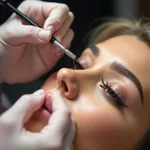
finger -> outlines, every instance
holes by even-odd
[[[62,42],[61,42],[64,47],[69,48],[70,44],[71,46],[71,41],[73,40],[74,34],[73,30],[69,29],[63,39]]]
[[[49,30],[45,30],[40,28],[29,25],[18,25],[16,22],[15,24],[14,22],[13,27],[14,28],[10,27],[5,28],[5,33],[9,34],[8,40],[11,41],[8,43],[12,43],[14,45],[18,45],[24,42],[35,44],[38,44],[47,43],[51,38],[53,30],[53,28],[49,28]]]
[[[53,31],[53,28],[48,28],[50,29],[46,30],[36,27],[28,25],[24,25],[23,24],[22,29],[17,28],[19,29],[17,29],[19,34],[18,34],[17,38],[19,39],[16,39],[21,41],[19,42],[25,42],[29,43],[38,44],[46,43],[51,39]]]
[[[65,104],[58,91],[54,92],[53,93],[51,96],[49,94],[49,98],[52,102],[52,108],[53,112],[49,122],[47,126],[39,133],[35,133],[27,132],[26,134],[22,134],[25,136],[23,143],[30,145],[30,147],[35,147],[43,149],[62,149],[66,133],[67,133],[69,125],[70,125],[71,121],[71,117],[70,112]]]
[[[49,94],[49,98],[52,102],[52,110],[53,112],[48,124],[40,133],[28,133],[28,138],[23,138],[25,139],[24,143],[28,143],[31,146],[37,145],[37,147],[39,147],[47,149],[62,149],[66,133],[67,133],[68,127],[70,125],[71,121],[71,117],[70,112],[65,104],[62,99],[59,92],[58,91],[54,91],[51,96]],[[37,138],[34,138],[35,137]]]
[[[47,29],[47,27],[52,26],[54,27],[54,31],[57,31],[62,25],[68,16],[69,10],[68,6],[64,4],[58,4],[50,10],[49,7],[52,4],[48,3],[49,4],[44,3],[43,6],[43,15],[47,18],[44,24],[44,29]]]
[[[53,112],[48,124],[42,131],[42,133],[47,134],[47,135],[51,140],[52,136],[54,140],[56,139],[56,141],[54,141],[54,143],[59,141],[61,143],[63,140],[64,142],[64,135],[65,137],[69,124],[70,126],[71,118],[71,114],[69,110],[65,104],[58,91],[54,91],[56,92],[53,92],[51,97],[52,103],[52,110]]]
[[[60,42],[64,47],[69,48],[71,44],[72,39],[73,41],[74,34],[73,30],[69,29],[66,34],[62,40],[60,38],[56,38],[59,40],[57,41],[61,41]],[[59,57],[61,57],[63,54],[63,52],[59,50],[56,50],[54,53]]]
[[[33,94],[27,95],[22,96],[10,109],[7,113],[5,117],[7,116],[9,118],[10,116],[14,116],[13,117],[16,121],[19,128],[23,128],[22,127],[29,119],[33,113],[39,109],[40,108],[41,108],[44,102],[45,98],[45,94],[44,90],[39,90]]]
[[[69,7],[68,6],[64,4],[53,3],[37,1],[32,0],[34,1],[25,1],[19,6],[19,10],[20,10],[25,14],[31,19],[41,26],[42,27],[44,27],[44,29],[47,29],[48,26],[53,26],[55,31],[57,31],[62,25],[64,21],[65,21],[68,16],[69,11]],[[46,18],[46,22],[45,20]]]
[[[18,9],[33,21],[39,25],[39,26],[43,27],[43,25],[45,21],[45,20],[47,17],[45,18],[43,15],[42,11],[43,3],[47,3],[45,2],[43,2],[39,0],[29,0],[31,1],[25,0],[27,1],[23,1],[19,6]],[[24,24],[28,24],[26,21],[22,20],[22,21]],[[50,10],[53,8],[49,8]]]
[[[73,150],[73,141],[75,136],[76,130],[76,124],[74,118],[71,119],[71,124],[68,132],[67,133],[64,144],[64,149],[67,150]]]
[[[57,37],[55,38],[60,37],[62,39],[65,35],[72,23],[74,18],[74,16],[72,12],[69,12],[67,19],[66,19],[58,31],[55,33],[54,37]]]

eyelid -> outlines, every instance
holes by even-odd
[[[79,65],[83,65],[81,66],[85,69],[89,68],[89,64],[86,59],[85,59],[81,57],[81,58],[78,59],[78,62],[81,64]]]
[[[126,92],[124,88],[118,84],[114,83],[108,83],[108,84],[116,93],[117,95],[118,93],[119,98],[120,96],[125,103],[126,97]]]

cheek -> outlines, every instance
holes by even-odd
[[[118,127],[122,125],[124,121],[123,120],[121,114],[116,107],[112,106],[111,104],[107,103],[103,100],[100,100],[102,101],[93,98],[93,97],[83,95],[85,96],[80,97],[77,101],[73,102],[66,101],[67,104],[71,111],[73,116],[75,119],[77,123],[78,129],[79,129],[81,133],[88,134],[98,135],[102,134],[111,133],[113,134]]]
[[[49,92],[55,88],[57,87],[56,79],[57,73],[58,72],[54,73],[47,79],[42,87],[42,89],[46,90],[44,91],[49,91]]]
[[[121,143],[125,143],[124,140],[128,141],[125,139],[125,135],[127,130],[128,129],[126,125],[124,125],[124,122],[120,114],[116,109],[115,107],[104,106],[96,104],[89,104],[89,108],[88,105],[87,105],[81,109],[83,111],[77,111],[73,112],[73,114],[77,123],[77,133],[75,141],[75,145],[77,148],[78,150],[79,146],[81,149],[89,149],[89,146],[92,150],[94,146],[94,149],[105,148],[103,149],[111,148],[112,145],[116,145],[116,140],[117,140]],[[80,146],[82,145],[83,147],[81,148]],[[108,140],[109,142],[109,147],[108,144]]]
[[[86,131],[86,133],[94,134],[94,135],[104,134],[109,133],[110,136],[111,132],[113,134],[118,127],[122,122],[119,116],[115,110],[104,107],[100,106],[100,107],[93,105],[94,106],[89,106],[89,108],[83,109],[82,108],[82,112],[76,114],[77,121],[79,126],[82,127],[82,132]],[[89,129],[88,130],[88,131],[85,130]]]

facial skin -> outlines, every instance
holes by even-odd
[[[75,119],[77,124],[77,133],[74,142],[74,146],[75,150],[132,150],[135,145],[143,136],[148,129],[150,124],[150,119],[149,115],[150,111],[150,102],[149,98],[150,94],[150,86],[149,82],[150,68],[150,48],[144,43],[139,40],[135,37],[130,35],[126,35],[122,36],[118,36],[98,44],[93,48],[93,53],[89,47],[84,51],[79,60],[83,64],[84,70],[74,70],[65,68],[61,69],[55,74],[49,77],[42,88],[50,92],[53,90],[58,90],[61,94],[65,102],[71,111],[72,115]],[[36,131],[40,130],[44,126],[46,122],[35,114],[34,116],[27,125],[28,129]],[[110,90],[103,85],[102,80],[106,84],[119,96],[114,98],[111,97]],[[143,103],[142,105],[139,87],[138,79],[140,83],[143,91]],[[124,72],[117,66],[123,66],[133,73],[130,74],[127,70]],[[122,101],[125,105],[119,106],[121,103],[117,98],[120,97]],[[131,74],[135,75],[137,79],[135,79]],[[119,63],[122,65],[115,65]]]

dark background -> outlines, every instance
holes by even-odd
[[[150,8],[149,0],[145,0],[141,1],[137,0],[55,0],[50,2],[55,2],[64,3],[68,5],[70,9],[74,14],[75,15],[75,19],[72,25],[72,29],[74,30],[75,34],[74,40],[72,41],[71,52],[72,50],[75,54],[80,55],[80,54],[85,47],[84,40],[83,40],[88,31],[96,24],[95,20],[99,20],[106,17],[119,17],[136,18],[140,16],[149,16],[150,12],[149,8]],[[54,69],[47,74],[37,80],[30,83],[24,84],[19,84],[13,85],[3,84],[3,88],[4,92],[7,96],[11,103],[13,103],[22,95],[27,93],[31,93],[40,88],[43,84],[46,78],[53,72],[59,69],[59,68],[69,66],[67,65],[71,63],[69,59],[64,59],[67,57],[63,57]],[[0,7],[0,24],[1,24],[11,15],[11,11],[9,9]],[[10,0],[9,2],[16,7],[23,1],[21,0]]]
[[[84,36],[91,27],[92,22],[96,19],[99,18],[106,16],[111,16],[112,14],[112,1],[110,0],[101,0],[101,2],[96,0],[89,1],[87,0],[55,0],[50,2],[56,2],[65,3],[69,6],[70,10],[74,13],[75,17],[74,23],[72,24],[72,28],[75,32],[75,36],[73,42],[72,41],[71,51],[78,55],[81,53],[84,47],[83,40],[82,40]],[[44,76],[37,80],[27,84],[21,84],[13,85],[3,84],[3,89],[9,99],[10,99],[11,103],[13,103],[23,94],[27,93],[31,93],[36,90],[40,88],[43,83],[48,75],[62,67],[66,67],[66,64],[70,64],[70,60],[69,59],[65,57],[60,61],[54,69]],[[1,19],[0,20],[2,24],[11,14],[11,13],[10,9],[5,8],[0,8],[0,14]],[[22,2],[22,0],[18,0],[16,1],[12,0],[8,1],[16,7]]]

